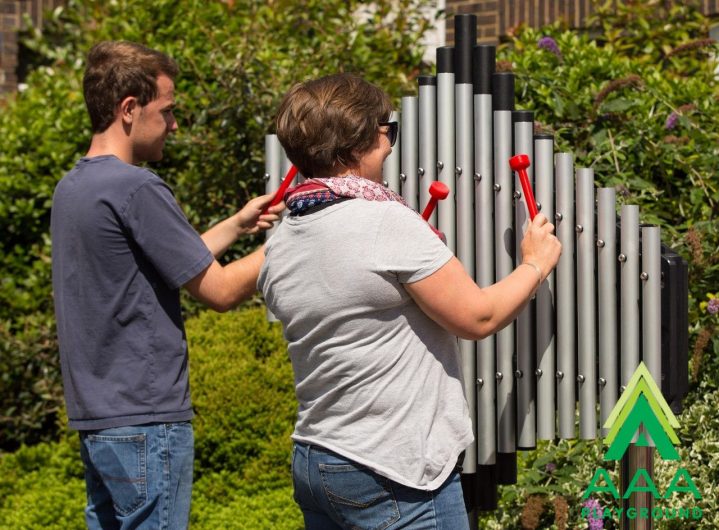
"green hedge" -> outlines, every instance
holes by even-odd
[[[191,384],[196,417],[194,421],[196,444],[195,482],[191,519],[193,529],[246,529],[269,528],[283,530],[295,530],[302,527],[302,517],[292,498],[290,467],[291,443],[290,439],[296,411],[292,372],[279,324],[268,324],[263,308],[254,307],[220,315],[209,311],[189,320],[187,327],[190,346]],[[0,454],[0,529],[67,530],[84,528],[85,490],[77,434],[69,431],[58,441],[23,447],[14,453]]]

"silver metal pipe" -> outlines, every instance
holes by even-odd
[[[517,443],[519,448],[527,449],[536,447],[536,402],[535,353],[533,333],[533,304],[529,303],[517,317],[515,326],[516,334],[516,344],[517,368],[515,375],[516,381],[517,416]],[[530,182],[534,181],[535,158],[534,153],[534,128],[533,111],[513,111],[514,144],[513,154],[526,154],[531,162],[527,172]],[[517,176],[514,175],[514,208],[515,246],[516,266],[522,262],[521,242],[529,222],[526,200]]]
[[[572,153],[557,153],[555,157],[556,175],[556,195],[557,205],[555,217],[556,234],[562,245],[562,253],[556,268],[557,312],[557,367],[556,365],[558,423],[559,437],[563,439],[575,439],[576,385],[576,362],[575,358],[576,346],[576,301],[574,255],[575,251],[574,165]]]
[[[598,264],[598,295],[599,329],[598,340],[600,415],[601,434],[606,437],[608,430],[603,427],[618,398],[618,351],[616,255],[616,194],[614,188],[601,188],[597,190],[598,212],[597,240]]]
[[[475,185],[474,194],[475,210],[475,276],[477,284],[481,287],[487,287],[495,282],[494,265],[494,235],[493,218],[494,202],[493,179],[493,119],[491,85],[491,77],[494,71],[495,50],[493,46],[482,45],[474,48],[473,55],[474,103],[474,175]],[[477,460],[479,465],[491,465],[496,463],[496,420],[495,397],[496,390],[495,337],[492,335],[478,342],[477,348]]]
[[[400,126],[399,133],[400,137],[389,155],[385,160],[383,164],[383,173],[384,185],[396,193],[400,193],[400,178],[401,138],[402,130]],[[389,121],[400,121],[399,113],[393,111],[390,116]]]
[[[281,175],[284,152],[276,134],[269,134],[265,136],[265,194],[275,193],[278,189],[281,183],[282,176]],[[268,322],[274,322],[279,321],[268,308],[266,314]],[[278,225],[276,225],[266,231],[265,240],[268,240],[276,230]]]
[[[436,179],[445,184],[450,190],[449,196],[438,204],[435,219],[436,227],[445,234],[448,248],[456,253],[457,204],[460,200],[455,180],[456,151],[460,147],[456,145],[459,123],[455,121],[463,118],[465,122],[471,120],[471,102],[468,110],[466,101],[457,102],[455,93],[454,48],[449,46],[438,47],[436,51],[437,61],[437,146]],[[464,112],[470,111],[470,115],[460,117],[460,109],[459,104]],[[432,181],[428,181],[423,186],[428,188]],[[471,128],[468,139],[471,143]],[[465,137],[463,146],[468,141]],[[463,129],[462,134],[468,134]],[[464,263],[462,257],[457,257]]]
[[[437,78],[430,76],[419,76],[419,83],[419,166],[418,170],[419,208],[423,209],[429,201],[429,185],[436,180],[437,150]],[[436,209],[428,221],[436,227],[437,214]],[[452,100],[451,116],[453,120],[454,111]],[[449,105],[446,99],[442,103],[443,107]],[[447,112],[444,108],[442,116]],[[453,89],[451,95],[453,101]]]
[[[400,175],[401,189],[402,196],[410,207],[416,210],[420,208],[418,198],[418,176],[417,172],[418,166],[418,98],[415,96],[406,96],[402,98],[401,117],[400,151],[401,155],[401,171]]]
[[[657,384],[661,389],[661,376],[662,372],[661,359],[661,229],[657,226],[643,226],[641,230],[642,234],[642,272],[640,276],[643,282],[642,299],[642,355],[643,361]]]
[[[513,191],[513,180],[509,163],[512,152],[512,111],[514,107],[514,77],[512,73],[502,72],[493,74],[493,79],[494,173],[495,207],[495,270],[496,280],[501,280],[514,270],[513,253],[514,242],[512,197]],[[516,449],[516,419],[513,358],[515,346],[513,322],[496,334],[497,395],[496,400],[498,424],[498,453],[513,453]]]
[[[637,205],[622,205],[621,210],[620,253],[618,257],[621,265],[620,279],[621,283],[620,298],[620,309],[621,313],[620,332],[621,341],[620,350],[621,367],[620,376],[620,393],[623,392],[631,377],[639,364],[640,348],[639,293],[639,267],[639,210]]]
[[[597,424],[596,410],[597,398],[596,357],[596,296],[594,284],[595,278],[595,268],[594,173],[591,168],[581,168],[577,170],[576,226],[577,238],[577,266],[578,352],[579,356],[577,380],[579,384],[580,434],[581,439],[592,439],[596,438]]]
[[[537,406],[537,437],[542,440],[554,440],[556,431],[556,407],[555,403],[556,377],[555,306],[556,295],[555,284],[555,273],[551,272],[536,294],[536,304]],[[552,135],[537,135],[535,139],[535,195],[539,210],[552,222],[555,210],[554,197],[554,144]]]

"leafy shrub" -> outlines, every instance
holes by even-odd
[[[263,308],[250,308],[220,315],[208,311],[188,321],[193,399],[197,415],[194,421],[196,445],[196,462],[192,509],[192,529],[243,529],[270,528],[282,530],[295,530],[302,527],[302,517],[292,498],[290,468],[291,442],[290,438],[296,411],[292,373],[279,325],[267,323]],[[71,530],[84,528],[85,489],[77,433],[64,433],[57,442],[25,446],[11,454],[0,454],[0,528]]]
[[[230,469],[243,479],[232,488],[274,487],[288,483],[291,446],[290,438],[296,413],[292,372],[279,324],[267,322],[263,308],[250,308],[241,312],[222,315],[206,312],[188,322],[191,364],[191,380],[195,415],[197,476],[209,471],[220,472]]]
[[[14,357],[0,363],[27,367],[26,372],[14,371],[15,380],[0,404],[0,416],[10,410],[25,419],[4,432],[0,448],[11,449],[20,443],[54,435],[47,411],[58,408],[59,393],[53,390],[38,411],[34,402],[26,398],[34,386],[55,387],[57,364],[49,355],[36,356],[37,348],[23,337],[27,315],[51,315],[49,215],[54,185],[87,149],[91,137],[80,85],[86,54],[94,43],[108,39],[137,41],[167,52],[177,60],[182,71],[177,81],[177,116],[180,130],[169,139],[164,160],[153,166],[173,187],[191,222],[201,230],[232,213],[250,197],[263,191],[264,135],[271,131],[273,114],[281,96],[297,81],[341,70],[353,70],[378,83],[398,98],[418,71],[421,60],[420,39],[430,23],[416,7],[432,5],[428,0],[383,0],[368,3],[355,0],[267,1],[172,0],[107,2],[99,0],[70,0],[47,18],[44,33],[30,32],[23,41],[35,59],[34,68],[27,80],[28,90],[0,101],[0,233],[0,319],[3,323],[1,355]],[[226,258],[236,258],[258,243],[258,238],[240,241]]]

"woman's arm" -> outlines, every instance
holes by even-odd
[[[405,288],[422,310],[431,318],[448,331],[462,338],[477,340],[495,333],[514,320],[556,264],[561,252],[561,245],[553,233],[554,227],[541,213],[531,223],[522,242],[523,263],[509,275],[498,282],[486,288],[480,288],[466,272],[460,262],[455,257],[428,277],[416,282],[405,284]]]

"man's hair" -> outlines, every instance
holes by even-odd
[[[289,158],[303,176],[308,178],[332,176],[334,171],[357,164],[362,155],[373,147],[378,137],[378,124],[388,120],[392,110],[390,97],[379,88],[353,74],[341,73],[297,84],[286,94],[278,111],[277,122],[277,135]]]
[[[83,92],[90,119],[93,133],[101,133],[111,125],[115,118],[117,107],[123,99],[129,96],[136,97],[140,105],[145,105],[157,97],[157,78],[163,74],[174,80],[178,73],[178,67],[174,60],[165,54],[138,44],[126,41],[106,41],[95,45],[89,52],[83,83]]]

